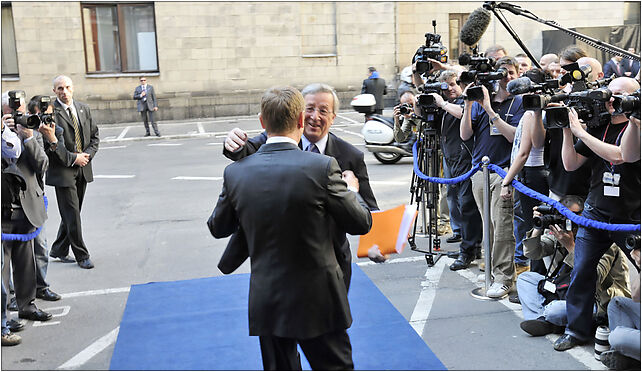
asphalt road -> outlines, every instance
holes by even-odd
[[[48,280],[52,289],[64,297],[58,302],[35,301],[39,307],[55,314],[51,321],[43,323],[28,321],[22,333],[23,343],[15,347],[2,347],[2,370],[41,370],[64,369],[107,370],[131,285],[159,281],[171,281],[222,275],[215,266],[228,240],[214,240],[204,224],[213,209],[222,185],[223,170],[229,162],[222,154],[222,143],[225,133],[235,126],[258,133],[260,129],[256,116],[160,123],[161,137],[143,138],[143,124],[136,123],[100,127],[101,145],[93,164],[96,181],[88,186],[82,214],[84,236],[96,268],[82,271],[77,265],[54,261],[49,264]],[[354,260],[416,330],[448,369],[465,370],[567,370],[606,369],[593,358],[592,345],[561,352],[553,351],[552,344],[556,336],[535,338],[526,335],[519,327],[521,308],[506,301],[486,301],[473,298],[470,291],[482,285],[477,279],[481,273],[476,267],[452,273],[447,267],[453,260],[444,256],[432,267],[428,267],[423,254],[408,249],[385,264],[374,264],[365,259],[356,259],[357,237],[350,237]],[[370,153],[365,154],[372,186],[380,207],[384,209],[408,202],[412,163],[409,157],[394,165],[381,165]],[[359,134],[362,117],[355,112],[342,112],[334,123],[333,132],[363,150],[363,141]],[[49,242],[53,242],[60,219],[53,188],[47,186],[46,193],[49,199],[49,218],[44,231]],[[442,247],[446,250],[457,250],[456,246],[447,244],[443,238]],[[247,261],[237,272],[250,272]],[[420,247],[428,244],[421,237],[418,241]],[[167,337],[190,337],[183,333]]]

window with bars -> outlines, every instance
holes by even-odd
[[[87,73],[150,72],[158,72],[158,64],[154,8],[153,3],[132,3],[116,4],[94,3],[82,3],[83,34],[84,38],[86,67]]]
[[[1,13],[2,22],[1,31],[1,40],[2,44],[1,51],[1,56],[2,78],[15,78],[19,77],[18,62],[13,17],[11,3],[7,2],[2,2]]]

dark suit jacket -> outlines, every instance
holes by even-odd
[[[350,192],[341,178],[341,171],[335,159],[325,156],[302,151],[290,142],[263,145],[256,154],[229,165],[224,171],[224,184],[215,209],[208,221],[208,227],[215,238],[223,238],[233,234],[241,225],[245,231],[251,263],[249,303],[249,335],[274,336],[298,339],[307,339],[348,328],[352,322],[343,275],[338,265],[330,237],[332,220],[343,230],[353,234],[364,234],[369,231],[372,221],[368,208],[356,193]]]
[[[52,186],[70,187],[74,184],[76,172],[80,171],[85,182],[93,182],[93,176],[92,165],[91,161],[98,150],[99,144],[99,135],[97,125],[93,122],[89,106],[81,102],[73,101],[77,114],[83,141],[83,152],[90,154],[90,161],[85,167],[78,167],[73,164],[76,157],[75,133],[69,115],[59,102],[55,99],[54,104],[54,119],[57,127],[61,127],[62,131],[57,130],[56,135],[58,139],[57,149],[52,152],[48,152],[50,163],[46,178],[46,184]]]
[[[136,86],[134,94],[132,99],[137,100],[137,110],[140,112],[146,109],[152,111],[154,107],[157,107],[157,101],[154,90],[153,86],[148,84],[146,90],[146,95],[141,97],[142,90],[142,86]],[[144,97],[147,100],[143,100]]]
[[[617,72],[616,64],[613,59],[611,59],[604,65],[603,69],[604,77],[607,78],[614,74],[618,77],[622,77],[624,72],[624,71],[620,62],[620,69],[621,73]]]
[[[623,72],[630,72],[632,73],[627,77],[635,78],[638,73],[640,69],[640,62],[635,60],[623,59],[620,63]]]
[[[375,109],[379,110],[383,110],[384,106],[383,99],[383,95],[387,95],[387,90],[385,80],[382,78],[376,78],[372,79],[365,79],[362,86],[361,93],[364,94],[373,94],[376,100],[376,104]]]
[[[26,190],[21,190],[19,195],[24,214],[31,224],[35,227],[39,227],[43,225],[47,217],[44,200],[44,191],[40,185],[39,181],[44,175],[49,163],[47,156],[44,150],[41,134],[34,130],[34,137],[25,143],[23,141],[23,150],[16,164],[18,168],[22,173],[26,182]]]

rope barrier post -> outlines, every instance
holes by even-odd
[[[489,298],[486,294],[490,286],[492,266],[491,268],[491,255],[490,242],[491,244],[490,227],[491,220],[490,213],[490,173],[488,167],[490,160],[488,156],[484,156],[482,159],[482,167],[484,184],[483,193],[483,242],[482,240],[485,258],[484,260],[485,264],[485,288],[478,287],[471,292],[472,296],[479,299],[494,300],[496,299]]]

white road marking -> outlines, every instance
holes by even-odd
[[[108,347],[116,341],[119,331],[119,327],[116,328],[104,336],[100,338],[79,353],[57,368],[58,369],[72,369],[80,367],[96,355]]]
[[[198,131],[198,132],[202,134],[206,133],[204,129],[203,124],[202,122],[198,122],[196,123]]]
[[[111,149],[112,149],[126,148],[128,146],[123,145],[121,146],[114,146],[100,147],[100,150]]]
[[[351,145],[356,146],[365,146],[365,143],[351,143]]]
[[[62,317],[67,315],[70,312],[71,306],[60,306],[56,307],[52,307],[43,309],[41,310],[52,313],[52,318]],[[34,321],[33,327],[37,327],[55,325],[62,323],[59,321],[48,321],[44,322],[38,321]],[[55,313],[55,310],[63,310],[59,313]]]
[[[128,126],[123,129],[123,130],[116,139],[116,140],[120,140],[124,138],[127,133],[130,129],[132,127]]]
[[[206,145],[224,145],[224,143],[222,142],[211,142]]]
[[[151,147],[154,146],[180,146],[183,144],[179,143],[159,143],[157,144],[150,144],[146,145]]]
[[[343,133],[353,135],[362,138],[364,138],[364,136],[359,133],[354,132],[346,130],[339,128],[335,128],[334,131],[338,131]]]
[[[128,179],[133,178],[136,176],[134,175],[95,175],[94,178],[103,179]]]
[[[200,177],[182,176],[172,177],[173,180],[203,180],[214,181],[218,181],[223,179],[223,177]]]
[[[338,117],[342,119],[350,122],[354,124],[358,124],[360,125],[364,124],[355,120],[342,115],[341,114],[337,114],[337,118]]]
[[[116,293],[125,293],[130,291],[130,287],[123,287],[119,288],[110,288],[106,289],[94,290],[61,294],[61,297],[64,299],[68,298],[81,297],[97,295]]]
[[[439,285],[439,280],[446,264],[446,260],[440,259],[434,266],[427,269],[425,275],[425,280],[421,282],[422,289],[420,293],[419,297],[409,321],[410,324],[420,337],[422,337],[423,331],[429,316],[435,297],[437,289]]]
[[[373,185],[388,185],[399,186],[408,185],[410,180],[409,178],[407,181],[370,181],[370,184]]]

